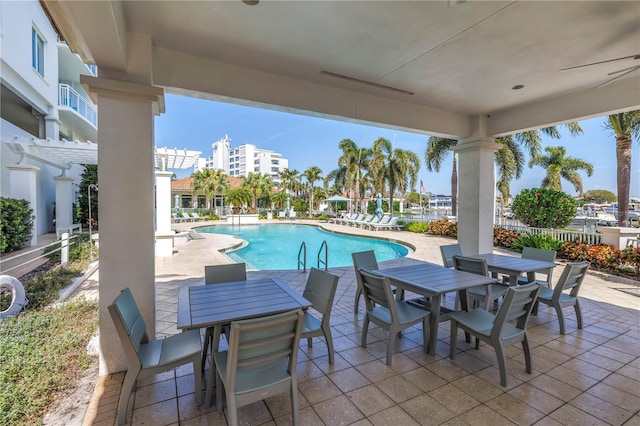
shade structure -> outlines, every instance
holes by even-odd
[[[326,199],[325,198],[325,202],[334,202],[345,201],[347,202],[351,200],[349,198],[338,195],[335,195]]]

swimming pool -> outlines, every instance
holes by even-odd
[[[351,253],[366,250],[374,250],[378,261],[390,260],[406,256],[409,251],[406,247],[399,244],[377,239],[338,234],[325,231],[315,226],[282,224],[271,224],[273,225],[214,226],[198,228],[197,232],[204,233],[233,235],[243,239],[249,243],[246,247],[225,253],[236,262],[247,262],[247,269],[270,270],[278,270],[297,269],[298,253],[302,242],[305,242],[307,250],[307,267],[317,267],[317,256],[323,241],[327,240],[328,252],[328,267],[352,266]]]

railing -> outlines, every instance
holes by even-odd
[[[74,235],[68,236],[68,234],[62,234],[62,239],[46,245],[3,259],[3,264],[23,257],[29,259],[21,263],[8,268],[1,271],[2,274],[7,274],[11,271],[27,265],[37,260],[41,259],[59,251],[61,252],[61,258],[60,263],[63,264],[67,263],[69,258],[69,248],[73,243],[77,243],[78,235]],[[45,252],[46,249],[60,244],[60,247],[51,251]],[[24,257],[27,256],[40,252],[44,253],[35,257]]]
[[[322,264],[323,262],[325,271],[328,270],[328,246],[326,240],[324,240],[321,245],[317,255],[317,267],[320,268],[321,262]],[[324,262],[321,258],[321,255],[323,251],[324,248]]]
[[[574,230],[546,228],[537,228],[517,225],[500,224],[502,225],[495,225],[495,227],[523,233],[549,236],[562,242],[571,242],[577,240],[587,244],[594,245],[602,243],[602,234],[594,232],[589,232]]]
[[[306,260],[307,256],[306,243],[303,241],[301,244],[298,255],[297,265],[297,269],[299,270],[302,263],[303,268],[303,272],[306,272]],[[301,259],[301,254],[303,257],[302,261]]]
[[[72,109],[95,127],[97,127],[97,113],[95,107],[81,96],[78,92],[69,85],[60,83],[59,86],[59,105],[68,107]]]

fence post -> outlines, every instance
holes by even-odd
[[[63,233],[61,236],[61,264],[65,264],[68,263],[69,257],[69,233]]]

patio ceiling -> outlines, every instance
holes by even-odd
[[[640,67],[628,73],[618,71],[640,64],[640,2],[616,1],[468,1],[261,1],[253,7],[238,0],[209,2],[132,1],[120,2],[45,2],[71,47],[87,61],[97,63],[102,77],[113,78],[126,69],[132,53],[147,41],[154,84],[176,93],[354,121],[379,124],[432,134],[471,137],[478,117],[488,117],[486,133],[497,135],[640,107]],[[563,69],[605,61],[599,64],[563,71]]]

